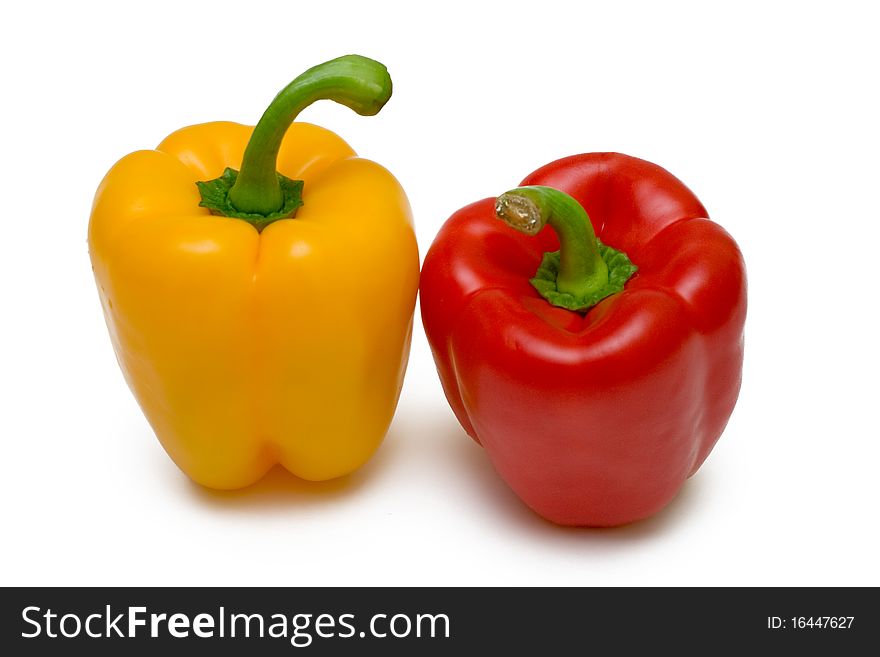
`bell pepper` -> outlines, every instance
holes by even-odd
[[[409,351],[419,265],[409,203],[398,181],[382,166],[358,156],[342,138],[318,126],[291,122],[302,109],[318,99],[331,99],[365,116],[376,114],[391,96],[391,79],[382,64],[354,54],[319,65],[299,76],[274,99],[255,128],[225,121],[192,126],[171,134],[154,150],[136,151],[111,168],[96,193],[89,226],[89,251],[100,298],[115,353],[125,377],[160,442],[176,464],[193,480],[211,488],[232,489],[252,484],[276,463],[306,480],[324,480],[349,474],[369,459],[385,435],[398,400]]]
[[[468,205],[448,219],[426,255],[420,289],[423,322],[448,401],[464,429],[482,446],[498,473],[527,505],[546,519],[562,525],[615,526],[646,518],[664,507],[704,461],[727,424],[740,390],[747,283],[742,255],[732,237],[713,221],[693,193],[665,169],[645,161],[617,153],[592,153],[568,157],[546,165],[525,178],[521,188]]]

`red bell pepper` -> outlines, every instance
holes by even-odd
[[[711,220],[701,203],[685,185],[658,165],[617,153],[593,153],[569,157],[542,167],[524,180],[522,188],[466,206],[446,222],[425,258],[420,289],[423,321],[448,401],[464,429],[483,446],[496,470],[522,500],[544,518],[563,525],[614,526],[646,518],[664,507],[704,461],[728,422],[740,390],[746,308],[746,276],[741,253],[731,236]],[[553,230],[540,230],[548,222]]]

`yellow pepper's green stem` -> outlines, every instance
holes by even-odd
[[[375,115],[391,97],[392,83],[386,67],[378,62],[359,55],[347,55],[313,67],[299,76],[278,94],[266,110],[255,129],[245,151],[240,172],[229,193],[230,204],[239,212],[252,214],[269,215],[279,210],[283,205],[282,192],[276,170],[276,162],[282,140],[290,124],[303,109],[317,100],[328,99],[343,104],[363,116]]]

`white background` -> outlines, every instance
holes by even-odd
[[[722,11],[711,3],[526,3],[240,2],[180,3],[17,3],[3,13],[0,225],[2,440],[0,584],[223,585],[447,584],[646,585],[878,585],[878,462],[878,192],[880,188],[877,20],[870,3],[737,3]],[[306,67],[352,51],[386,62],[394,79],[395,95],[379,116],[365,119],[329,102],[311,107],[300,117],[339,132],[362,155],[381,162],[396,174],[411,198],[422,257],[443,221],[459,207],[510,188],[536,167],[567,154],[612,149],[657,162],[685,181],[740,243],[748,266],[750,299],[743,392],[728,428],[705,465],[665,511],[651,520],[616,530],[571,530],[547,524],[524,507],[495,475],[483,453],[459,428],[443,396],[419,321],[398,413],[383,447],[365,469],[343,481],[311,485],[277,472],[249,490],[217,494],[192,485],[166,457],[121,378],[104,325],[87,255],[86,230],[92,196],[106,169],[129,151],[151,147],[183,125],[221,119],[253,123],[276,92]]]

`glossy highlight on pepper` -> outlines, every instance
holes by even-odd
[[[320,98],[340,102],[365,115],[375,114],[390,97],[392,83],[383,64],[352,54],[309,69],[280,93],[255,129],[228,121],[196,125],[174,132],[155,149],[128,154],[110,170],[97,191],[89,226],[89,249],[101,303],[116,355],[127,381],[164,448],[179,467],[196,482],[213,488],[232,489],[250,485],[277,463],[303,479],[324,480],[349,474],[368,460],[383,439],[397,403],[408,358],[418,274],[418,254],[408,200],[396,179],[384,167],[358,156],[344,140],[322,127],[292,121],[302,108]]]
[[[746,309],[746,279],[742,255],[732,237],[709,218],[706,209],[683,183],[656,164],[617,153],[590,153],[557,160],[528,175],[519,189],[463,207],[446,222],[425,257],[420,288],[422,318],[446,396],[463,429],[482,446],[498,473],[526,504],[546,519],[562,525],[615,526],[647,518],[666,506],[706,459],[730,418],[740,389]],[[620,288],[605,296],[599,256],[604,245],[620,254],[602,259]]]

